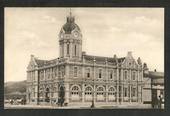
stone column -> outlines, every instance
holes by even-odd
[[[67,55],[67,44],[65,39],[63,42],[63,49],[64,53],[63,56],[66,57]]]
[[[108,102],[108,85],[106,85],[106,102]]]
[[[62,46],[60,41],[59,43],[60,53],[60,57],[62,57]]]
[[[121,69],[121,102],[123,102],[124,94],[123,87],[124,89],[123,83],[124,85],[123,78],[123,69]]]
[[[44,75],[44,80],[46,80],[46,78],[45,69],[43,70],[44,74],[43,77]]]
[[[139,69],[137,72],[137,102],[140,102],[140,94],[141,94],[139,89],[140,89],[139,83],[140,83],[139,75],[140,77],[139,73]]]
[[[130,101],[129,101],[131,104],[131,83],[129,86],[129,97]]]
[[[94,102],[96,102],[96,87],[94,83],[94,89],[93,87],[94,91],[93,89],[94,93]]]
[[[129,72],[130,73],[129,76],[130,83],[129,84],[129,100],[130,98],[129,102],[131,103],[132,98],[131,97],[131,87],[132,75],[131,68]]]
[[[73,40],[70,40],[70,58],[72,58],[73,54]]]
[[[117,67],[116,72],[116,83],[117,85],[116,90],[117,88],[116,93],[116,103],[120,102],[119,101],[119,78],[118,80],[119,76],[119,69]]]
[[[36,71],[32,71],[32,76],[35,76],[33,78],[36,80],[33,80],[35,85],[35,101],[37,104],[38,106],[39,93],[39,85],[38,74],[38,70],[34,70]],[[34,73],[34,74],[33,75],[33,73]]]
[[[82,85],[82,101],[83,103],[85,98],[84,97],[85,92],[84,83]]]
[[[69,77],[69,67],[68,63],[65,67],[65,79],[67,80]]]
[[[93,90],[94,94],[93,92],[94,97],[93,95],[94,99],[94,103],[96,100],[96,90],[95,81],[96,77],[95,68],[96,70],[95,65],[96,64],[95,61],[96,61],[94,57],[93,64],[94,62],[93,73],[93,88],[94,86]]]
[[[143,102],[143,97],[142,99],[143,93],[143,69],[141,72],[141,84],[142,82],[141,89],[141,102]],[[153,85],[152,84],[149,85],[151,85],[150,87],[153,88],[151,87]]]
[[[82,41],[80,39],[79,48],[79,57],[81,60],[82,54]]]

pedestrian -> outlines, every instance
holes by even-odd
[[[160,95],[159,97],[158,104],[158,108],[161,109],[162,107],[161,108],[162,103],[162,99]]]

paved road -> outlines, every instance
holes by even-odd
[[[15,105],[5,104],[5,109],[91,109],[90,107],[86,106],[87,107],[72,106],[59,107],[57,106],[49,106],[35,105]],[[123,105],[119,106],[99,106],[101,107],[97,106],[93,109],[151,109],[151,107],[141,106],[132,106]]]

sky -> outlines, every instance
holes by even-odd
[[[111,7],[105,8],[82,7],[71,8],[72,13],[75,17],[75,21],[79,26],[81,30],[83,37],[83,51],[86,51],[86,54],[98,56],[104,56],[113,57],[115,53],[119,57],[125,57],[128,51],[132,51],[132,55],[136,60],[139,56],[144,64],[145,61],[148,66],[149,70],[153,71],[155,68],[158,71],[164,72],[164,8],[115,8]],[[66,18],[69,14],[70,8],[58,7],[54,8],[42,8],[35,7],[37,8],[9,7],[11,8],[6,7],[5,10],[5,78],[5,82],[10,81],[19,81],[26,80],[26,71],[30,58],[31,54],[40,59],[48,60],[58,58],[59,56],[59,40],[58,35],[62,27],[66,22]]]

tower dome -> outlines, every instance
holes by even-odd
[[[67,16],[66,21],[67,22],[63,25],[59,34],[59,40],[60,52],[60,56],[61,58],[65,58],[77,60],[81,60],[82,54],[82,35],[81,31],[79,27],[75,22],[75,18],[73,15],[72,17],[71,10],[69,16]]]
[[[67,16],[67,22],[63,25],[62,30],[64,30],[65,34],[72,34],[70,33],[74,30],[76,30],[80,31],[80,30],[79,26],[75,23],[75,19],[73,15],[72,17],[71,11],[69,16]]]

